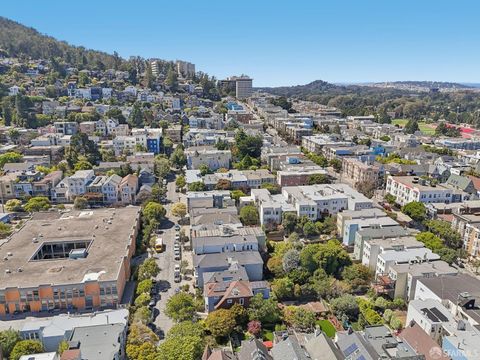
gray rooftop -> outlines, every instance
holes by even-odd
[[[108,324],[106,325],[100,325],[76,328],[72,334],[70,341],[80,343],[80,350],[82,355],[82,359],[86,360],[115,359],[118,352],[122,350],[119,340],[123,335],[122,334],[125,329],[125,325],[121,324]]]
[[[0,245],[0,259],[9,258],[0,262],[0,289],[12,287],[36,287],[40,285],[79,284],[92,277],[97,277],[101,281],[111,281],[116,280],[124,258],[128,252],[128,247],[131,242],[130,236],[133,232],[138,220],[140,208],[132,206],[115,209],[111,208],[83,211],[73,211],[62,214],[55,212],[36,213],[32,219],[27,221],[21,229]],[[45,244],[52,243],[65,243],[75,241],[91,241],[86,258],[78,259],[60,258],[40,260],[32,260],[33,255]]]

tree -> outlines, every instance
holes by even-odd
[[[145,360],[153,360],[157,359],[158,354],[157,349],[154,343],[150,342],[144,342],[137,345],[127,344],[126,348],[126,352],[128,359]]]
[[[422,202],[414,201],[407,204],[402,207],[402,212],[410,217],[415,221],[419,222],[423,221],[426,217],[426,210],[425,206]]]
[[[159,345],[157,357],[153,360],[196,360],[201,358],[204,348],[205,344],[203,338],[196,336],[190,336],[176,337],[167,337],[166,341],[165,341]]]
[[[294,284],[292,280],[287,277],[284,278],[276,279],[275,278],[272,284],[272,289],[275,294],[279,300],[285,300],[293,298],[294,292]]]
[[[240,197],[243,197],[247,195],[241,190],[232,190],[230,193],[231,198],[235,200],[237,202],[239,201]]]
[[[84,209],[88,207],[88,202],[86,198],[81,196],[77,196],[74,201],[74,208],[77,209]]]
[[[34,212],[43,210],[47,210],[51,207],[50,202],[47,197],[43,197],[39,196],[40,197],[34,197],[30,198],[24,207],[24,209],[28,212]]]
[[[289,234],[294,231],[297,223],[297,218],[296,214],[289,212],[283,214],[282,225],[286,232]]]
[[[359,307],[357,302],[355,296],[350,294],[346,294],[331,300],[330,304],[337,318],[342,318],[342,314],[343,315],[347,316],[350,320],[354,320],[358,317]]]
[[[136,307],[140,307],[148,305],[151,299],[151,298],[150,294],[146,293],[142,293],[135,299],[134,304]]]
[[[231,314],[229,310],[223,309],[219,309],[209,313],[205,321],[206,328],[213,336],[218,337],[224,337],[229,335],[233,330],[236,324],[234,319]]]
[[[178,168],[181,168],[186,165],[187,161],[184,152],[183,148],[181,146],[177,146],[177,147],[170,156],[170,160],[171,164]]]
[[[318,235],[317,227],[315,225],[312,221],[308,221],[308,222],[304,224],[303,229],[303,234],[307,237],[312,237],[316,235]]]
[[[403,326],[403,325],[400,319],[393,315],[391,318],[390,323],[390,327],[395,330],[401,330]]]
[[[143,306],[136,309],[133,315],[133,322],[134,322],[140,323],[146,325],[150,319],[151,313],[147,306]]]
[[[281,257],[277,255],[268,259],[267,263],[267,267],[270,272],[277,278],[283,276],[284,274],[282,257]]]
[[[85,170],[89,170],[93,169],[93,166],[87,159],[83,158],[84,159],[79,159],[74,165],[74,170],[76,171]]]
[[[249,318],[251,320],[257,320],[264,324],[276,324],[281,318],[281,314],[277,301],[272,298],[266,299],[263,299],[262,293],[258,293],[251,298],[248,310]]]
[[[128,124],[133,128],[140,128],[144,126],[144,115],[142,110],[141,105],[139,102],[135,102],[132,108],[132,110],[129,116],[128,120]]]
[[[147,258],[138,268],[138,275],[137,277],[138,281],[142,281],[147,279],[151,279],[152,277],[156,277],[160,271],[160,270],[154,258]]]
[[[166,211],[164,207],[160,204],[154,201],[149,201],[145,206],[143,210],[143,216],[147,223],[154,221],[158,223],[162,221],[166,214]]]
[[[7,153],[0,155],[0,169],[4,169],[3,168],[6,163],[17,163],[21,161],[23,157],[21,154],[14,152],[7,152]]]
[[[43,346],[41,342],[37,340],[22,340],[17,342],[11,351],[9,359],[12,360],[19,360],[21,356],[25,355],[36,354],[44,352]]]
[[[73,168],[76,163],[81,159],[85,159],[88,163],[92,164],[96,164],[101,158],[101,154],[97,146],[93,141],[89,139],[87,134],[79,132],[71,137],[70,146],[66,148],[65,154],[65,158],[70,168]]]
[[[188,293],[184,292],[179,292],[168,299],[166,305],[165,314],[175,321],[179,322],[189,320],[193,318],[196,313],[194,303],[194,299],[192,295]]]
[[[254,336],[257,337],[261,334],[262,327],[260,321],[256,320],[251,320],[247,325],[247,331]]]
[[[167,335],[168,339],[176,337],[195,336],[200,337],[204,337],[204,330],[202,325],[197,322],[185,321],[173,325],[169,331]]]
[[[308,179],[308,183],[309,185],[320,184],[330,184],[331,182],[331,181],[328,175],[322,174],[313,174],[315,175],[310,175]]]
[[[10,212],[18,212],[23,210],[22,207],[22,203],[20,200],[16,199],[11,199],[7,201],[5,205],[6,210]]]
[[[243,225],[247,226],[251,226],[256,225],[259,223],[259,216],[258,211],[256,207],[251,205],[248,205],[241,208],[239,216],[241,221]]]
[[[13,349],[16,343],[18,343],[22,339],[19,332],[10,328],[6,330],[0,331],[0,350],[2,351],[3,355],[5,358],[9,358],[9,356]]]
[[[12,226],[8,224],[1,222],[0,223],[0,238],[4,238],[10,235],[12,231]]]
[[[185,187],[186,183],[185,177],[181,175],[177,177],[175,183],[178,188],[182,188]]]
[[[235,134],[235,145],[238,150],[238,158],[243,159],[247,155],[254,159],[260,158],[262,145],[263,145],[263,139],[261,135],[255,136],[247,135],[242,128]]]
[[[342,161],[339,159],[335,158],[329,161],[330,167],[331,165],[338,174],[342,169]]]
[[[64,354],[62,353],[69,349],[69,345],[67,341],[66,340],[62,340],[59,344],[58,346],[57,353],[60,355]]]
[[[198,168],[200,172],[201,176],[204,176],[210,173],[211,172],[210,169],[207,164],[200,164],[199,168]]]
[[[435,252],[443,248],[444,246],[442,239],[441,239],[437,236],[431,232],[421,232],[416,235],[416,239],[424,244],[426,248],[427,248]]]
[[[371,180],[366,180],[356,184],[356,189],[361,193],[367,197],[372,198],[374,194],[374,192],[377,186],[376,182]]]
[[[231,182],[227,179],[219,179],[216,185],[215,189],[218,190],[230,190],[231,188]]]
[[[151,289],[152,289],[153,285],[152,279],[148,278],[138,282],[136,290],[136,295],[139,295],[143,293],[150,293]]]
[[[129,332],[127,338],[127,343],[126,350],[127,354],[130,359],[143,359],[148,360],[156,354],[156,349],[155,345],[158,341],[158,338],[153,331],[146,326],[140,323],[132,323],[129,327]]]
[[[188,190],[191,191],[205,191],[206,189],[206,188],[205,184],[201,181],[197,181],[197,182],[190,183],[188,186]]]
[[[274,184],[269,183],[265,183],[261,185],[262,190],[263,189],[267,189],[272,195],[279,194],[280,192],[280,187]]]
[[[312,330],[315,326],[315,319],[316,321],[315,313],[302,307],[294,306],[288,306],[284,308],[284,317],[285,321],[299,331],[303,331],[307,332]]]
[[[154,169],[155,173],[158,177],[162,179],[167,177],[167,176],[170,172],[170,162],[162,155],[158,155],[155,157],[154,164]]]
[[[385,201],[387,201],[390,205],[394,205],[396,202],[396,196],[390,194],[386,194],[384,197]]]
[[[299,252],[295,249],[289,249],[284,255],[282,261],[283,270],[287,273],[288,273],[299,266],[300,260],[300,256]]]
[[[348,254],[338,241],[334,240],[330,240],[324,244],[319,244],[318,248],[313,248],[317,251],[313,255],[313,260],[318,266],[325,270],[328,275],[338,275],[343,268],[351,264],[351,260]]]
[[[185,204],[181,202],[176,202],[178,203],[173,204],[171,208],[171,211],[172,215],[178,217],[182,219],[186,216],[187,210],[186,206]]]
[[[8,130],[8,135],[11,141],[15,144],[16,144],[21,136],[20,132],[19,130],[15,128],[12,128]]]
[[[384,135],[379,138],[379,139],[385,142],[389,142],[391,140],[390,136],[386,135]]]
[[[369,268],[361,264],[356,263],[349,266],[345,267],[341,274],[342,279],[350,284],[353,291],[359,291],[367,288],[369,284],[372,279],[373,275]]]
[[[178,88],[178,79],[177,74],[174,69],[170,68],[168,71],[165,81],[165,85],[171,89],[169,90],[173,92],[176,91]]]
[[[407,134],[413,134],[417,131],[419,131],[419,128],[417,120],[413,119],[409,119],[406,125],[405,124],[404,132]]]

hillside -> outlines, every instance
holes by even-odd
[[[344,86],[339,86],[320,80],[316,80],[312,82],[304,85],[287,86],[279,87],[272,87],[258,88],[258,90],[264,91],[275,95],[293,97],[301,97],[306,95],[310,95],[323,94],[328,92],[332,92],[332,90],[339,91],[345,90]]]
[[[36,30],[0,16],[0,49],[3,49],[10,57],[20,57],[34,59],[43,59],[58,58],[81,69],[85,68],[92,69],[101,69],[118,67],[124,60],[117,55],[112,55],[101,51],[91,50],[71,45],[66,42],[58,40],[52,37],[40,33]]]

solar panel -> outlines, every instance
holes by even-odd
[[[428,319],[434,322],[439,322],[439,320],[435,314],[429,309],[425,308],[422,308],[421,311],[424,312]]]
[[[448,320],[448,319],[440,310],[435,307],[434,307],[430,309],[431,312],[435,314],[438,319],[443,322],[447,322]]]
[[[358,349],[358,347],[356,343],[353,343],[345,349],[344,354],[347,357],[351,355],[353,353]]]
[[[366,360],[364,356],[365,355],[361,355],[356,359],[359,360]]]

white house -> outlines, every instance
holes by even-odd
[[[95,177],[94,170],[79,170],[72,175],[66,179],[67,187],[68,187],[67,198],[72,201],[76,196],[78,196],[85,194],[87,190],[88,183],[92,181]]]

